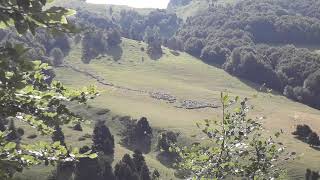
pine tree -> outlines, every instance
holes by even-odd
[[[57,165],[55,178],[57,178],[54,180],[70,180],[72,179],[72,175],[74,171],[75,165],[74,167],[74,162],[59,162]]]
[[[112,166],[107,162],[105,165],[103,176],[103,180],[114,180],[116,179],[112,169]]]
[[[121,162],[128,165],[133,172],[136,172],[137,170],[136,166],[134,162],[130,156],[129,154],[125,154],[122,159]]]
[[[90,179],[95,180],[102,180],[103,178],[103,171],[99,162],[99,160],[98,158],[94,159],[86,158],[81,158],[77,164],[76,165],[75,176],[74,180],[86,180]],[[81,147],[79,152],[82,153],[82,154],[87,152],[91,150],[90,149],[88,146]]]
[[[140,175],[140,180],[151,180],[150,174],[148,166],[144,163],[141,168]]]
[[[135,150],[134,155],[133,153],[133,157],[132,159],[138,172],[140,172],[142,168],[146,163],[145,164],[145,160],[142,154],[139,150]]]
[[[101,151],[102,152],[106,155],[113,155],[114,151],[114,138],[110,131],[108,127],[106,126],[104,121],[98,121],[96,125],[95,126],[93,133],[93,139],[92,137],[93,143],[93,148],[92,146],[93,151],[97,152]]]
[[[61,49],[59,48],[53,48],[50,52],[50,56],[51,56],[53,60],[52,63],[54,66],[58,66],[62,64],[63,64],[64,55]]]
[[[61,127],[58,125],[56,125],[55,128],[55,130],[53,134],[52,135],[52,141],[55,142],[60,142],[61,145],[65,146],[65,140],[64,133],[62,131]]]
[[[83,131],[82,127],[80,123],[77,123],[73,128],[73,130],[78,131]]]
[[[152,128],[151,128],[147,119],[148,118],[142,117],[137,123],[135,126],[134,138],[135,138],[136,149],[137,149],[145,153],[146,153],[150,152],[151,146],[152,132]]]
[[[127,180],[131,179],[129,180],[139,180],[139,175],[137,171],[134,163],[130,156],[131,155],[125,154],[122,159],[115,167],[115,171],[114,173],[117,180]]]
[[[143,117],[137,122],[136,127],[136,134],[138,138],[146,136],[152,136],[152,128],[151,128],[147,119],[148,118]]]
[[[150,175],[150,173],[147,165],[146,164],[145,159],[143,155],[140,151],[136,150],[135,151],[133,155],[133,158],[132,159],[135,165],[137,172],[138,174],[139,172],[140,180],[151,180]]]
[[[8,131],[9,129],[9,134],[7,136],[7,140],[10,141],[19,141],[20,139],[20,137],[15,126],[14,120],[11,120],[9,124]]]

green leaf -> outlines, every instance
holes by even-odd
[[[89,157],[90,159],[94,159],[98,157],[98,156],[95,152],[94,154],[90,154]]]
[[[16,143],[10,142],[8,143],[4,146],[4,148],[6,151],[10,151],[16,148]]]
[[[69,12],[65,13],[65,16],[71,16],[76,15],[77,11],[76,13],[76,10],[71,9],[67,9],[68,11]]]

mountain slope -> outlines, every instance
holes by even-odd
[[[57,68],[57,78],[70,86],[77,87],[94,83],[103,91],[100,96],[89,105],[93,107],[106,108],[111,110],[113,114],[129,115],[136,119],[144,116],[148,118],[153,128],[174,130],[182,133],[182,135],[188,138],[197,132],[195,126],[196,122],[203,119],[219,117],[220,112],[220,108],[185,109],[175,107],[173,104],[158,100],[150,97],[149,92],[164,92],[176,97],[179,100],[192,100],[200,102],[211,102],[218,105],[218,98],[221,91],[227,90],[232,95],[238,95],[242,97],[249,97],[251,102],[255,107],[251,115],[254,116],[263,116],[267,134],[272,133],[277,130],[283,129],[284,133],[283,140],[288,147],[288,151],[297,153],[302,158],[283,163],[290,168],[288,169],[290,177],[301,178],[304,176],[305,168],[317,168],[320,153],[294,138],[291,134],[294,130],[294,125],[299,124],[309,124],[316,132],[320,132],[320,127],[318,121],[320,117],[320,112],[304,105],[292,101],[280,95],[270,95],[263,93],[257,91],[258,87],[240,79],[233,77],[222,70],[208,65],[184,53],[177,56],[173,55],[168,49],[164,50],[165,54],[158,60],[151,60],[141,48],[147,46],[143,43],[139,43],[135,41],[127,39],[123,39],[121,46],[122,50],[122,54],[120,59],[116,61],[109,55],[94,60],[89,64],[84,64],[80,61],[81,53],[81,47],[75,47],[66,60],[69,65],[86,73],[85,74],[77,72],[69,68]],[[154,163],[155,151],[148,155]],[[96,82],[97,77],[104,80],[107,84]],[[167,172],[167,169],[162,167],[162,172]],[[96,77],[94,80],[88,73]],[[254,98],[257,94],[258,98]]]

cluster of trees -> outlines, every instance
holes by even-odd
[[[56,169],[48,179],[51,180],[70,180],[68,179],[83,180],[91,179],[100,180],[149,180],[153,179],[155,180],[160,177],[160,173],[155,170],[152,175],[145,161],[143,154],[139,150],[135,150],[133,155],[125,154],[122,159],[118,162],[113,171],[112,165],[114,153],[114,138],[109,129],[106,125],[104,121],[98,121],[95,126],[92,137],[92,147],[85,146],[80,149],[80,153],[85,154],[89,152],[94,152],[98,154],[98,157],[93,159],[88,157],[80,158],[78,162],[75,163],[71,162],[67,162],[59,163]],[[55,132],[52,136],[52,140],[55,142],[59,142],[65,146],[65,140],[64,135],[59,126],[56,126]]]
[[[153,27],[153,29],[152,29],[149,27],[148,27],[145,32],[144,41],[148,44],[147,49],[147,54],[153,59],[157,59],[161,57],[163,53],[162,49],[161,47],[162,43],[160,35],[160,31],[158,27]]]
[[[318,17],[318,9],[315,8],[320,2],[306,0],[289,2],[286,0],[272,0],[268,1],[252,0],[247,1],[241,1],[231,6],[215,6],[206,11],[201,14],[188,18],[186,22],[177,32],[176,36],[169,41],[170,43],[169,47],[176,49],[184,50],[190,54],[200,58],[207,63],[221,67],[233,75],[250,80],[257,83],[263,84],[284,94],[288,97],[316,108],[320,108],[319,97],[320,99],[319,82],[319,64],[320,56],[306,49],[299,49],[294,46],[283,46],[284,44],[307,45],[316,45],[320,40],[320,20]]]
[[[320,178],[320,173],[315,171],[313,171],[309,169],[307,169],[306,172],[305,176],[305,180],[319,180]]]
[[[320,141],[319,136],[316,132],[312,131],[312,129],[307,125],[297,125],[296,130],[296,131],[291,134],[295,135],[298,138],[302,140],[303,141],[307,142],[310,146],[320,146]]]
[[[167,45],[167,41],[172,38],[175,33],[182,23],[182,20],[177,17],[175,13],[170,13],[166,10],[161,10],[157,9],[144,16],[135,11],[131,10],[127,11],[125,10],[121,11],[119,20],[118,20],[121,30],[121,32],[124,37],[140,41],[143,40],[148,44],[148,48],[147,52],[149,56],[153,59],[157,59],[162,56],[162,52],[161,45]]]
[[[132,158],[129,154],[125,154],[120,162],[116,164],[114,173],[116,178],[116,180],[153,180],[159,179],[160,175],[158,171],[156,170],[151,174],[149,169],[141,152],[136,150],[132,156]]]
[[[130,149],[135,150],[135,149],[140,151],[144,153],[146,153],[150,152],[153,134],[152,129],[149,124],[148,120],[144,117],[143,116],[140,120],[136,120],[126,119],[126,120],[122,122],[125,127],[121,134],[123,138],[122,138],[121,142]]]
[[[71,38],[68,34],[60,32],[53,34],[42,28],[35,30],[35,35],[33,35],[28,31],[25,36],[20,36],[12,27],[7,29],[1,29],[0,32],[1,35],[0,40],[0,44],[5,44],[7,41],[18,44],[23,44],[31,49],[27,52],[26,52],[25,56],[31,59],[37,60],[41,60],[43,62],[48,63],[54,66],[58,66],[62,64],[65,56],[67,56],[71,48]]]
[[[158,10],[151,11],[148,15],[144,16],[133,10],[122,10],[120,14],[119,23],[121,30],[122,34],[124,37],[140,41],[144,40],[145,33],[147,33],[147,28],[152,29],[157,28],[159,31],[159,36],[163,39],[167,39],[173,36],[183,21],[177,17],[175,13],[169,13],[165,10],[156,9]]]
[[[120,48],[119,46],[121,42],[121,35],[118,26],[111,20],[106,17],[102,17],[97,14],[83,10],[79,10],[76,17],[74,21],[76,22],[77,26],[83,30],[81,35],[77,36],[77,42],[81,40],[82,50],[82,61],[85,63],[90,63],[91,60],[97,58],[98,56],[108,54],[110,49],[114,47]]]
[[[241,47],[235,48],[222,66],[226,71],[232,74],[252,81],[261,84],[266,83],[267,86],[283,93],[287,97],[309,105],[313,107],[320,108],[319,97],[320,99],[319,77],[320,59],[320,55],[305,49],[298,49],[293,46],[273,47],[262,45],[257,46]]]
[[[164,165],[172,168],[176,167],[174,165],[180,161],[180,157],[178,153],[172,150],[172,145],[177,144],[178,142],[179,133],[178,133],[171,131],[166,131],[161,133],[160,132],[157,143],[157,149],[159,152],[157,156],[157,159]],[[177,176],[175,177],[180,177],[179,175],[179,171],[177,171],[175,175]]]

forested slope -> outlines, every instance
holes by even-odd
[[[277,0],[252,0],[248,1],[241,1],[231,6],[212,6],[209,10],[188,19],[184,25],[178,31],[175,37],[176,42],[185,42],[183,50],[201,59],[206,62],[220,67],[232,74],[260,84],[266,84],[267,87],[274,89],[293,99],[317,108],[320,108],[319,99],[319,63],[320,58],[319,54],[307,49],[298,49],[294,46],[314,46],[320,45],[320,30],[319,7],[319,2],[312,0],[297,1]]]

